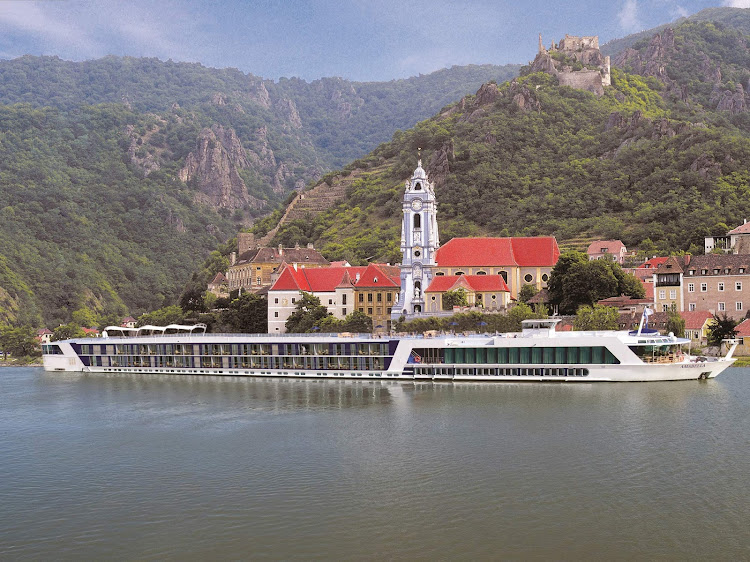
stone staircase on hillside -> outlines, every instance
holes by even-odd
[[[277,225],[264,236],[257,241],[261,247],[267,247],[270,242],[281,227],[291,221],[299,219],[314,217],[336,205],[346,197],[346,191],[356,178],[351,175],[336,182],[330,186],[326,183],[322,182],[311,189],[298,194],[287,207],[282,217]]]

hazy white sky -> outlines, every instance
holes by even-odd
[[[0,0],[0,58],[14,58],[23,54],[55,55],[68,60],[85,60],[112,54],[196,62],[215,67],[234,67],[265,78],[297,76],[309,80],[325,76],[336,76],[356,80],[386,80],[423,74],[455,64],[526,63],[535,56],[540,31],[546,44],[567,34],[600,36],[601,43],[714,6],[750,7],[750,0],[415,0],[183,0],[41,0]]]

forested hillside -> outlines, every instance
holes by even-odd
[[[364,154],[399,128],[407,128],[490,79],[504,79],[517,73],[518,67],[456,67],[425,76],[385,83],[354,83],[338,79],[324,79],[310,83],[293,79],[272,82],[231,69],[211,69],[195,64],[112,57],[80,63],[65,62],[54,57],[26,57],[0,63],[0,324],[56,325],[69,320],[75,310],[90,310],[101,315],[136,314],[176,302],[191,274],[213,249],[232,238],[235,232],[332,167]]]
[[[640,246],[663,251],[700,251],[704,234],[724,232],[750,215],[750,134],[745,90],[750,69],[747,37],[737,30],[708,22],[689,22],[633,48],[630,54],[642,52],[641,66],[627,65],[643,76],[613,68],[611,85],[602,97],[558,85],[555,77],[542,73],[527,74],[512,83],[484,85],[478,92],[381,146],[346,169],[356,169],[360,179],[349,188],[349,201],[311,221],[297,221],[280,230],[276,241],[314,241],[330,259],[346,259],[356,262],[371,256],[388,261],[398,260],[400,206],[403,184],[415,166],[419,146],[430,177],[437,180],[441,241],[460,235],[556,235],[560,241],[582,236],[622,239],[628,247]],[[653,67],[664,69],[660,75],[646,71]]]

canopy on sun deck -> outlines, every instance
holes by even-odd
[[[131,328],[115,326],[108,326],[102,333],[102,337],[136,337],[171,334],[206,334],[206,325],[202,323],[192,325],[187,325],[171,324],[167,326],[158,326],[148,325],[137,328]]]

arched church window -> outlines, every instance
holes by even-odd
[[[505,280],[503,281],[507,283],[508,279],[508,275],[506,271],[501,271],[500,274],[503,278]]]
[[[417,213],[414,216],[414,228],[416,229],[421,228],[421,214]]]
[[[488,274],[484,271],[478,271],[477,270],[476,275],[486,275]]]
[[[436,271],[435,276],[443,276],[446,274],[443,272],[437,272]]]
[[[459,271],[455,272],[456,277],[457,276],[461,276],[466,274],[465,273],[461,271]]]

